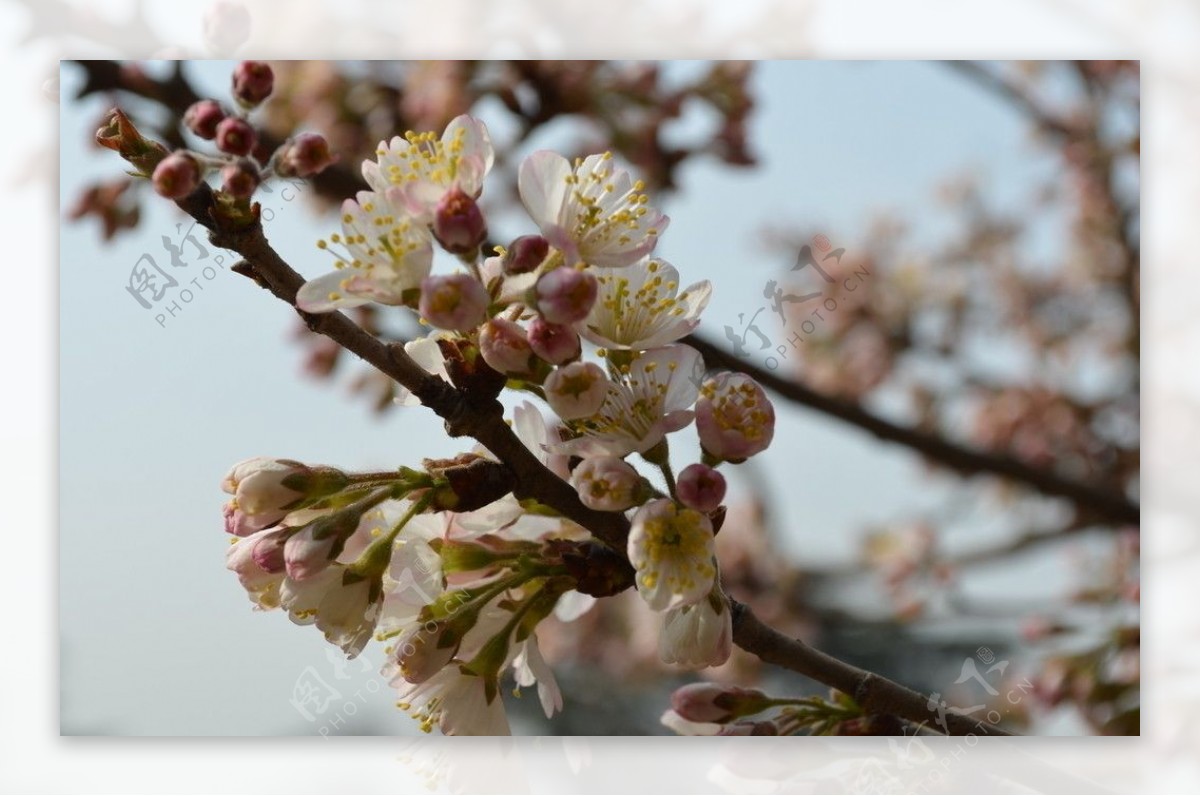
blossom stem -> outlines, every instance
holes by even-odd
[[[434,496],[432,491],[428,491],[412,505],[390,531],[374,541],[348,569],[363,577],[374,577],[382,575],[390,563],[392,550],[396,538],[411,519],[426,510],[433,501]]]
[[[670,497],[674,500],[678,500],[677,493],[677,484],[669,460],[659,464],[659,468],[663,475],[667,486]]]

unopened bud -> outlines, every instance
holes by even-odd
[[[156,192],[169,199],[181,199],[192,193],[200,183],[202,173],[198,162],[190,153],[178,151],[169,155],[155,167],[152,178],[152,183]]]
[[[672,707],[680,716],[689,721],[701,723],[725,723],[731,719],[755,714],[769,707],[769,698],[762,692],[755,690],[723,686],[713,683],[702,682],[690,684],[675,690],[671,698]]]
[[[363,511],[352,505],[343,509],[313,519],[292,534],[284,543],[284,559],[287,576],[294,581],[304,580],[318,574],[328,567],[344,548],[345,542],[357,529],[363,515]]]
[[[210,99],[198,101],[189,107],[185,113],[183,119],[184,124],[197,136],[206,140],[212,140],[216,137],[218,125],[226,118],[226,114],[217,102]]]
[[[339,470],[329,467],[310,467],[293,460],[257,457],[237,463],[223,479],[222,489],[233,497],[225,509],[226,532],[243,537],[279,522],[290,512],[306,502],[330,495],[342,489],[347,483],[347,476]]]
[[[257,138],[254,128],[243,119],[236,117],[229,117],[218,123],[216,131],[216,144],[222,152],[237,156],[246,156],[253,150],[256,144]]]
[[[432,229],[436,238],[447,251],[454,254],[465,254],[476,251],[487,235],[487,226],[486,221],[476,201],[458,187],[454,187],[444,195],[437,204],[432,225]]]
[[[331,154],[327,140],[323,136],[313,133],[303,133],[286,142],[277,156],[276,172],[281,176],[305,178],[319,173],[335,162],[336,158]]]
[[[545,238],[539,235],[527,235],[519,237],[512,242],[505,253],[502,262],[504,272],[509,275],[525,274],[534,270],[546,259],[549,252],[549,243]]]
[[[581,354],[581,346],[579,336],[570,326],[550,322],[539,316],[530,323],[527,335],[528,342],[534,354],[552,364],[558,365],[576,358]]]
[[[555,412],[564,420],[578,419],[594,415],[603,405],[609,389],[610,383],[602,368],[591,362],[575,362],[555,369],[547,378],[544,387],[547,401]]]
[[[293,529],[285,528],[280,528],[267,533],[256,539],[251,554],[256,565],[269,574],[283,572],[286,564],[284,551],[286,542],[291,535]]]
[[[513,321],[501,318],[495,318],[485,323],[480,332],[479,341],[480,351],[486,363],[496,371],[506,374],[528,374],[532,371],[533,353],[523,328]]]
[[[248,159],[243,158],[224,167],[221,172],[222,180],[222,190],[230,195],[240,199],[247,199],[254,194],[261,182],[261,177],[257,166]]]
[[[104,125],[97,130],[95,138],[98,145],[116,151],[143,175],[151,174],[158,163],[168,155],[167,150],[157,142],[143,137],[127,115],[115,107],[109,114]]]
[[[541,276],[535,287],[535,301],[538,312],[549,322],[563,324],[571,324],[586,319],[597,297],[599,283],[591,273],[568,267],[560,267]]]
[[[274,85],[274,76],[273,71],[267,63],[259,61],[242,61],[234,70],[232,78],[232,92],[236,100],[245,107],[252,108],[260,104],[272,93]]]
[[[704,464],[697,463],[688,466],[679,475],[677,485],[678,497],[683,504],[700,512],[709,513],[718,508],[724,499],[726,491],[726,482],[722,474],[715,469]]]
[[[456,274],[448,276],[429,276],[422,281],[419,311],[424,319],[437,328],[463,332],[471,331],[485,320],[489,298],[487,291],[476,279],[466,274]]]

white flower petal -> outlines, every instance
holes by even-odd
[[[560,213],[568,190],[568,179],[572,173],[569,162],[559,154],[548,150],[542,150],[530,154],[523,162],[519,170],[518,185],[520,196],[532,220],[545,232],[547,227],[558,226]]]

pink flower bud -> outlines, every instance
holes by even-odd
[[[324,570],[332,561],[335,556],[335,549],[339,540],[338,535],[330,533],[317,536],[322,527],[321,523],[313,522],[302,528],[287,539],[284,545],[284,557],[286,573],[291,580],[300,581],[310,578]]]
[[[751,377],[738,373],[724,373],[706,381],[701,389],[701,395],[696,405],[696,425],[703,449],[716,458],[738,463],[766,449],[773,438],[775,419],[773,407],[762,388]]]
[[[608,456],[587,457],[572,471],[570,482],[577,492],[583,504],[598,511],[621,511],[635,504],[641,478],[633,467],[620,458]]]
[[[677,483],[677,491],[680,501],[689,507],[704,513],[710,513],[720,506],[726,494],[726,482],[722,474],[715,469],[704,464],[698,463],[687,466],[680,474]]]
[[[463,332],[470,331],[485,321],[489,299],[487,291],[476,279],[466,274],[457,274],[449,276],[428,276],[422,281],[419,310],[424,319],[437,328]]]
[[[258,169],[252,161],[243,158],[222,168],[221,174],[223,191],[239,199],[247,199],[254,194],[260,183],[261,179]]]
[[[255,131],[251,125],[243,119],[236,117],[228,117],[218,124],[216,130],[216,145],[222,152],[237,156],[246,156],[254,149],[257,139]]]
[[[723,686],[713,683],[702,682],[690,684],[675,690],[671,698],[672,707],[680,716],[689,721],[699,723],[724,723],[734,718],[759,712],[767,707],[768,698],[764,693],[755,690]]]
[[[239,103],[245,107],[251,108],[257,106],[273,93],[274,77],[273,71],[267,63],[259,61],[243,61],[235,68],[232,78],[232,93]]]
[[[185,113],[183,120],[184,124],[197,136],[206,140],[211,140],[216,137],[217,127],[226,117],[225,112],[215,100],[200,100],[189,107]]]
[[[277,156],[276,172],[281,176],[305,178],[319,173],[336,161],[335,157],[331,154],[328,143],[323,136],[312,133],[302,133],[286,143]]]
[[[596,299],[598,291],[598,282],[591,273],[567,267],[560,267],[541,276],[535,287],[536,308],[549,323],[570,324],[586,319]]]
[[[236,464],[222,481],[222,489],[233,497],[224,507],[225,528],[228,533],[245,536],[276,524],[305,500],[332,494],[343,488],[347,482],[345,474],[335,468],[323,467],[310,467],[296,461],[263,457],[256,457]]]
[[[255,538],[251,554],[256,565],[264,572],[272,574],[283,572],[285,568],[285,544],[292,532],[289,528],[278,528]]]
[[[464,254],[476,251],[487,235],[487,226],[486,221],[475,200],[456,186],[444,194],[437,204],[432,225],[433,232],[437,239],[448,252],[455,254]]]
[[[153,187],[157,193],[169,199],[181,199],[192,193],[199,185],[202,174],[197,160],[187,152],[177,151],[167,156],[155,167],[152,178]]]
[[[535,355],[552,364],[558,365],[578,357],[581,352],[580,337],[570,326],[552,323],[539,316],[534,318],[528,328],[528,341]]]
[[[479,345],[481,353],[486,363],[495,370],[504,374],[529,374],[532,370],[533,353],[525,335],[525,331],[518,323],[502,318],[494,318],[485,323],[480,332]]]
[[[503,271],[509,275],[516,275],[531,272],[541,265],[549,253],[549,243],[545,238],[539,235],[527,235],[516,238],[509,246],[503,258]]]
[[[602,406],[607,395],[610,383],[604,371],[594,363],[586,362],[575,362],[555,369],[547,378],[544,385],[547,400],[553,410],[564,420],[578,419],[594,415]]]

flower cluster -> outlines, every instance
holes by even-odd
[[[166,198],[180,200],[192,194],[210,174],[220,175],[220,198],[244,212],[250,199],[262,183],[274,176],[289,178],[307,178],[319,173],[335,161],[326,140],[316,133],[302,133],[271,147],[248,117],[274,92],[274,73],[269,63],[243,60],[233,72],[231,90],[232,108],[213,99],[200,99],[187,109],[183,118],[184,127],[197,139],[213,142],[218,152],[206,154],[194,149],[181,149],[147,161],[144,169],[150,176],[155,191]]]
[[[669,220],[651,204],[642,186],[606,152],[571,162],[551,151],[534,152],[519,168],[519,194],[533,228],[502,247],[490,241],[483,192],[495,155],[485,124],[460,115],[440,134],[412,133],[383,142],[361,171],[370,188],[343,204],[340,230],[317,244],[335,257],[334,269],[303,284],[296,304],[316,314],[371,303],[407,308],[433,331],[404,345],[410,357],[428,372],[461,387],[462,371],[537,398],[550,413],[527,401],[515,411],[512,424],[525,445],[593,511],[624,513],[631,526],[624,554],[647,609],[661,614],[660,655],[665,662],[693,668],[722,665],[732,652],[732,604],[721,588],[713,539],[724,517],[725,479],[717,467],[744,461],[769,446],[775,415],[761,387],[742,375],[721,374],[705,379],[702,357],[682,340],[696,328],[712,292],[707,280],[682,287],[678,269],[654,253]],[[228,559],[259,608],[283,607],[296,622],[312,622],[351,655],[373,635],[389,644],[386,674],[399,693],[398,703],[427,729],[436,726],[446,733],[495,733],[507,730],[499,684],[508,671],[521,687],[535,684],[547,715],[561,706],[561,696],[537,646],[536,627],[549,614],[576,615],[587,603],[581,570],[569,561],[591,539],[587,531],[544,507],[505,493],[463,503],[446,468],[359,475],[283,461],[253,460],[235,467],[228,480],[227,530],[239,537]],[[694,423],[704,458],[673,473],[670,439]],[[449,269],[435,269],[438,249],[448,256]],[[398,403],[420,402],[403,391]]]

